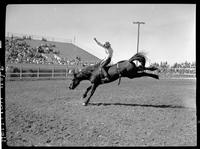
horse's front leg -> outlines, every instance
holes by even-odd
[[[82,105],[86,106],[89,102],[90,100],[90,99],[94,93],[98,85],[97,84],[93,84],[91,87],[91,91],[89,96]]]
[[[84,93],[82,97],[83,98],[85,98],[86,97],[88,92],[89,92],[92,87],[92,85],[88,87]]]

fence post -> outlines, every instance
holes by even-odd
[[[39,78],[39,72],[40,68],[38,66],[37,73],[37,78]]]
[[[54,66],[52,69],[52,79],[54,76]]]
[[[68,75],[67,69],[66,67],[66,79]]]
[[[20,79],[22,79],[22,65],[20,65]]]

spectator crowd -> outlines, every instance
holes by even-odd
[[[192,74],[196,73],[196,62],[192,62],[192,63],[185,61],[186,62],[178,63],[177,62],[171,66],[166,62],[160,62],[160,64],[158,63],[152,63],[151,66],[155,66],[160,69],[161,72],[166,73],[177,73],[181,74],[188,73]]]
[[[64,58],[61,55],[60,57],[60,52],[56,47],[56,45],[50,44],[44,43],[46,44],[42,44],[37,47],[31,47],[26,40],[31,40],[31,38],[30,37],[24,38],[26,37],[20,38],[16,37],[6,38],[5,49],[6,49],[5,58],[7,59],[5,59],[7,63],[23,63],[42,64],[65,64],[65,65],[69,64],[73,65],[77,65],[81,63],[81,58],[77,56],[77,57],[71,60]],[[42,41],[47,41],[44,39],[42,39]]]

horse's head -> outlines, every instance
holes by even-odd
[[[73,74],[71,82],[69,86],[69,89],[74,89],[79,85],[80,81],[78,77],[77,78],[77,73],[73,72],[71,73]]]
[[[89,80],[89,82],[92,74],[93,76],[93,72],[98,69],[99,69],[99,67],[100,63],[90,66],[88,66],[84,68],[77,70],[79,69],[74,69],[71,71],[73,75],[72,74],[72,79],[70,85],[69,84],[69,89],[75,89],[79,84],[82,80]]]

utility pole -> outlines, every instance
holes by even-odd
[[[74,35],[74,44],[75,46],[76,37]]]
[[[133,22],[133,24],[138,24],[138,30],[137,43],[137,54],[139,50],[139,34],[140,28],[140,24],[145,24],[145,22]]]

